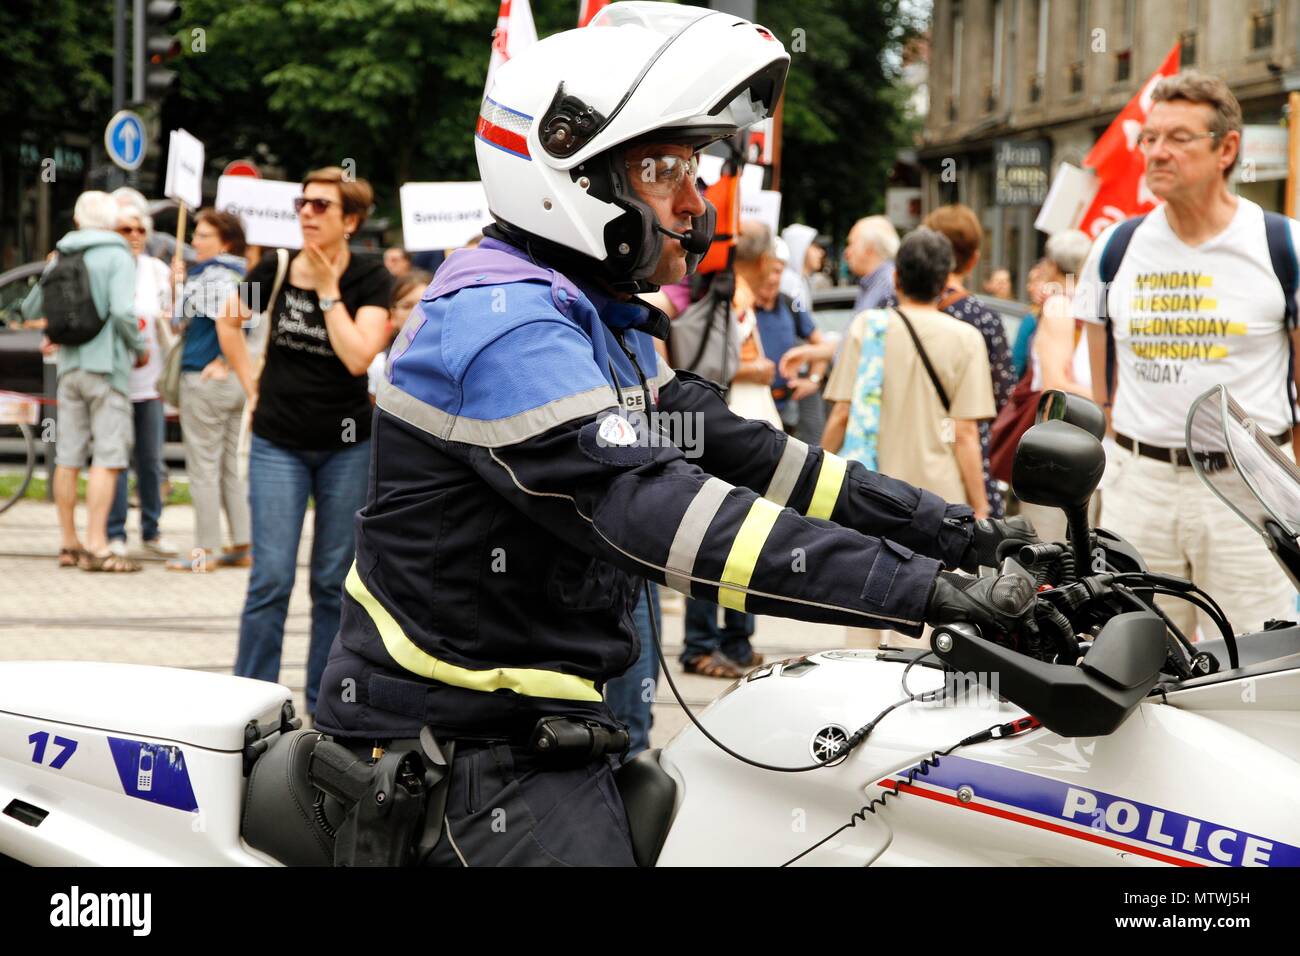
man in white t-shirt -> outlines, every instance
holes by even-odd
[[[1228,177],[1240,154],[1242,115],[1238,101],[1220,79],[1190,72],[1163,79],[1152,92],[1153,105],[1137,140],[1146,157],[1146,185],[1163,203],[1136,225],[1115,224],[1100,235],[1085,266],[1074,302],[1074,316],[1086,320],[1094,395],[1106,408],[1116,444],[1102,487],[1102,525],[1126,537],[1142,552],[1152,570],[1192,578],[1219,602],[1236,632],[1258,630],[1268,618],[1295,618],[1295,592],[1259,537],[1204,487],[1189,466],[1184,423],[1193,399],[1222,383],[1261,428],[1291,455],[1292,403],[1289,351],[1296,336],[1281,282],[1272,263],[1262,208],[1228,190]],[[1164,605],[1179,628],[1194,639],[1196,610],[1176,599]],[[1127,233],[1129,243],[1115,269],[1115,250],[1107,257],[1108,242]],[[1300,245],[1300,223],[1281,221],[1282,237],[1290,227],[1290,256]],[[1203,636],[1217,633],[1202,613],[1200,624]],[[1109,288],[1104,288],[1104,269],[1114,273]]]

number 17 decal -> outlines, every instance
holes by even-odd
[[[62,769],[75,751],[78,745],[77,741],[56,735],[52,741],[61,750],[48,765],[53,769]],[[46,732],[35,732],[28,737],[28,742],[34,745],[32,761],[43,765],[45,752],[51,736]]]

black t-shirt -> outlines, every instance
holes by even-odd
[[[252,423],[253,434],[282,446],[305,450],[335,450],[370,438],[372,412],[365,373],[355,377],[346,368],[331,347],[317,292],[294,287],[287,272],[273,309],[266,361],[260,381],[259,396]],[[339,281],[340,299],[354,320],[361,306],[389,307],[392,279],[379,256],[354,253]],[[277,267],[277,254],[269,249],[239,287],[245,305],[256,306],[272,293]]]

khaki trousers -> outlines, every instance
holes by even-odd
[[[1268,618],[1295,620],[1297,594],[1262,538],[1202,483],[1192,469],[1118,450],[1109,459],[1103,485],[1101,525],[1127,539],[1144,556],[1150,571],[1175,575],[1193,580],[1219,603],[1236,633],[1259,631]],[[1186,602],[1173,598],[1159,598],[1157,603],[1189,638],[1195,640],[1198,623],[1203,638],[1218,637],[1218,631],[1205,614]],[[1289,443],[1282,451],[1289,457],[1292,453]]]

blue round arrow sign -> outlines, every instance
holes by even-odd
[[[145,155],[145,128],[141,119],[135,112],[124,110],[117,113],[109,122],[105,131],[105,147],[110,160],[121,168],[129,171],[138,169],[142,163]]]

